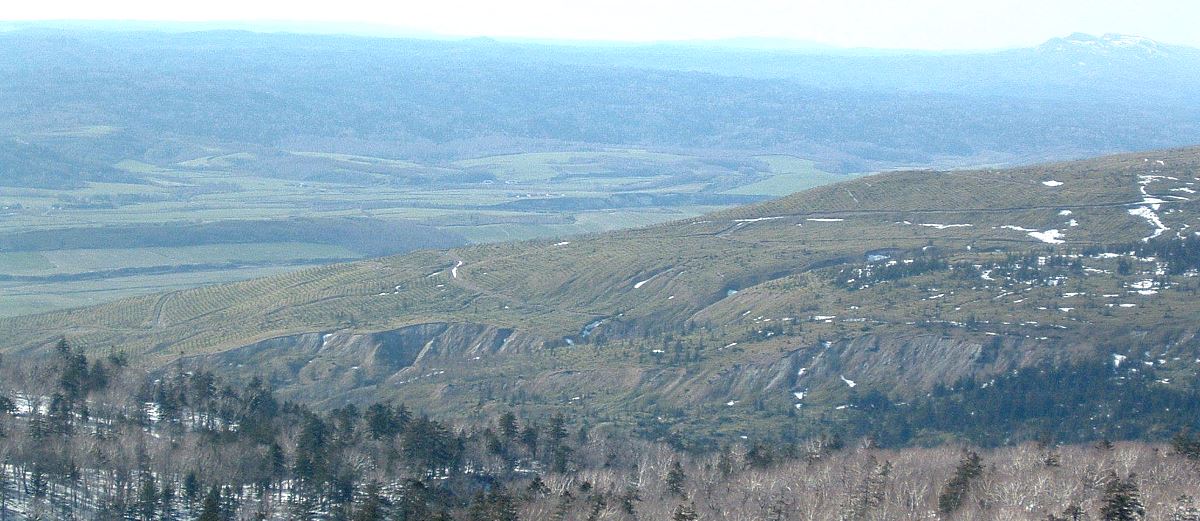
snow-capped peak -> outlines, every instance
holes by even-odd
[[[1100,36],[1096,36],[1084,33],[1074,33],[1065,37],[1051,39],[1038,48],[1043,51],[1054,52],[1089,51],[1096,52],[1108,52],[1131,51],[1147,54],[1160,54],[1165,53],[1165,47],[1157,41],[1144,37],[1111,33],[1107,33]]]

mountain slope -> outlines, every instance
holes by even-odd
[[[504,403],[543,407],[582,407],[601,418],[630,422],[642,416],[691,418],[724,429],[742,429],[754,418],[838,414],[850,399],[872,390],[903,398],[966,378],[988,378],[1020,367],[1094,360],[1144,362],[1172,387],[1192,387],[1198,358],[1195,252],[1200,149],[1183,149],[1008,170],[888,173],[825,186],[762,204],[643,229],[570,239],[479,246],[324,267],[263,279],[121,301],[110,305],[0,321],[9,353],[40,348],[61,334],[91,350],[124,349],[149,369],[181,364],[216,365],[232,375],[264,375],[294,398],[334,402],[396,396],[430,409],[469,414]]]

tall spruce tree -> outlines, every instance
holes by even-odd
[[[938,498],[938,508],[941,513],[946,514],[956,511],[962,506],[969,492],[972,481],[982,475],[983,469],[980,456],[975,451],[967,451],[960,460],[951,479],[945,484]]]
[[[666,485],[668,492],[672,495],[679,497],[685,497],[684,487],[686,483],[686,476],[682,467],[679,461],[675,461],[671,466],[666,476]]]
[[[213,485],[205,496],[202,503],[200,515],[197,517],[197,521],[221,521],[223,518],[221,510],[221,500],[219,488]]]
[[[1139,488],[1136,482],[1136,475],[1132,474],[1123,479],[1114,472],[1110,472],[1106,483],[1101,501],[1101,519],[1108,521],[1135,521],[1145,518],[1145,508],[1141,502]]]

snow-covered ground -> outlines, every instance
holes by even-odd
[[[1038,230],[1011,225],[1003,225],[999,228],[1023,232],[1037,232]]]
[[[773,216],[771,217],[748,218],[744,219],[734,219],[733,222],[742,224],[774,220],[782,219],[782,216]]]
[[[1062,244],[1066,241],[1063,240],[1064,235],[1057,229],[1050,229],[1052,230],[1028,232],[1028,235],[1043,242],[1050,244]]]
[[[1169,230],[1161,220],[1152,207],[1148,206],[1139,206],[1139,207],[1127,210],[1129,214],[1146,219],[1149,223],[1155,227],[1154,232],[1149,236],[1143,239],[1144,242],[1159,237],[1165,232]]]
[[[639,289],[652,280],[660,274],[655,274],[646,279],[636,282],[633,286],[634,289]]]
[[[951,228],[973,227],[973,224],[949,224],[927,223],[919,223],[918,226],[934,228],[940,230]]]

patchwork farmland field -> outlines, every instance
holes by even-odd
[[[260,276],[305,266],[465,244],[558,237],[651,225],[684,218],[846,178],[817,171],[808,161],[784,156],[715,158],[632,149],[523,153],[424,163],[390,158],[296,150],[222,148],[183,144],[190,152],[164,157],[131,157],[111,163],[115,179],[90,181],[73,187],[0,186],[0,317],[94,304],[122,297]],[[24,137],[31,139],[75,140],[79,146],[120,133],[120,129],[84,128]]]

